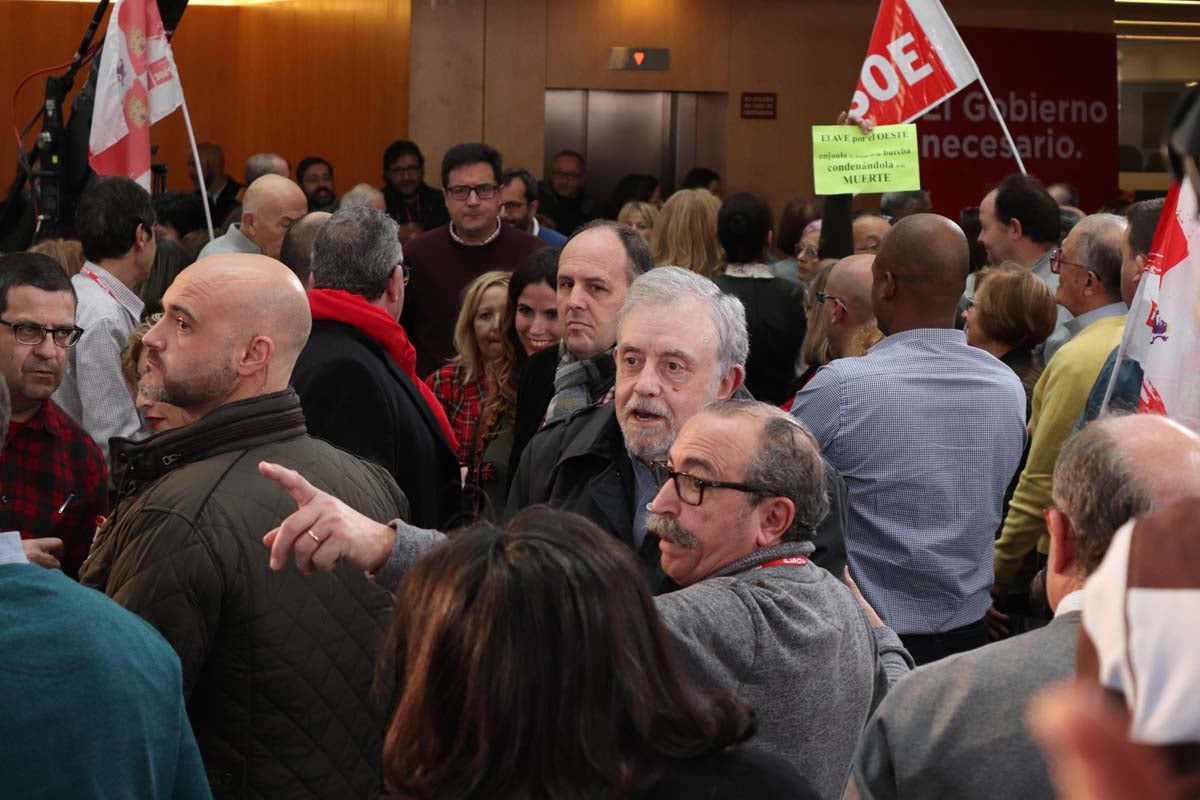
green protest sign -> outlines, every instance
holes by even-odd
[[[869,134],[863,134],[858,127],[849,125],[813,126],[813,158],[815,193],[821,195],[915,190],[920,188],[918,137],[915,124],[878,126]]]

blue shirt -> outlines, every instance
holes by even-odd
[[[1025,441],[1025,394],[1014,372],[985,351],[968,346],[963,332],[951,329],[918,329],[890,335],[861,357],[837,359],[821,369],[796,397],[792,411],[816,436],[825,455],[844,476],[849,500],[846,547],[853,576],[871,604],[890,627],[904,635],[943,632],[979,621],[988,609],[993,578],[993,541],[1000,523],[1004,492],[1017,469]]]
[[[555,230],[541,226],[535,218],[532,227],[533,229],[532,233],[538,238],[545,242],[548,246],[561,249],[566,244],[568,237]]]

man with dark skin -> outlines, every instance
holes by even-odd
[[[990,604],[992,542],[999,523],[1003,493],[1018,465],[1025,438],[1025,394],[1014,372],[994,357],[967,345],[963,332],[954,330],[956,308],[967,276],[969,254],[965,237],[954,221],[932,214],[915,214],[893,226],[871,265],[871,299],[879,329],[887,336],[862,357],[837,359],[819,371],[796,396],[792,411],[817,436],[823,452],[844,477],[850,498],[846,542],[851,570],[868,601],[899,634],[919,664],[987,643],[983,618]]]

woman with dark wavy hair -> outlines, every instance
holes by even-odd
[[[383,668],[395,672],[397,704],[384,743],[383,768],[392,790],[411,800],[550,800],[710,798],[802,798],[816,796],[787,762],[736,747],[755,733],[755,712],[732,692],[700,690],[685,671],[631,551],[581,516],[535,507],[516,516],[504,529],[485,524],[467,530],[424,555],[400,583],[386,654],[395,661]]]
[[[517,392],[522,371],[529,357],[540,350],[558,346],[561,334],[556,302],[557,272],[560,249],[545,248],[534,253],[511,274],[507,289],[507,306],[502,326],[500,352],[483,369],[488,390],[481,404],[479,423],[471,444],[467,492],[475,517],[497,521],[503,514],[512,480],[511,459],[515,430]]]

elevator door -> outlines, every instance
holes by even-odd
[[[650,174],[659,179],[665,196],[676,188],[691,167],[702,166],[721,172],[723,168],[727,95],[712,93],[622,92],[597,90],[551,90],[546,91],[545,108],[546,115],[544,176],[549,176],[553,155],[563,149],[574,149],[585,155],[588,162],[588,192],[597,211],[604,207],[615,185],[622,176],[632,173]]]

